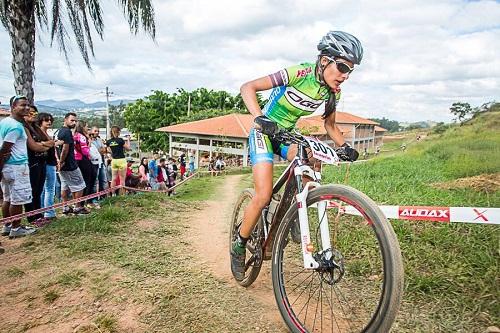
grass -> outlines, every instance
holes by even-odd
[[[10,289],[0,295],[6,309],[20,305],[43,314],[42,319],[26,318],[26,322],[11,321],[5,315],[0,326],[5,332],[20,332],[47,322],[57,325],[71,318],[88,318],[76,332],[126,332],[119,318],[131,318],[146,332],[177,332],[280,331],[273,322],[265,319],[264,309],[255,307],[251,291],[235,287],[213,276],[194,260],[188,237],[190,216],[208,200],[217,200],[214,189],[224,181],[224,177],[201,177],[180,187],[175,197],[158,194],[141,194],[109,198],[102,205],[102,210],[85,217],[64,218],[42,229],[37,236],[24,239],[2,256],[16,258],[0,266],[0,277]],[[406,279],[404,302],[394,332],[484,332],[488,326],[499,326],[500,234],[496,226],[400,221],[392,221],[401,245],[405,266]],[[398,152],[392,157],[378,157],[368,162],[351,165],[347,184],[363,191],[379,203],[389,204],[500,207],[499,191],[487,193],[466,189],[449,190],[434,188],[432,183],[450,181],[458,178],[500,171],[498,159],[500,146],[499,113],[480,117],[469,123],[411,145],[405,153]],[[345,183],[347,169],[345,165],[341,168],[325,167],[324,177],[327,182]],[[354,262],[352,272],[362,274],[368,263]],[[250,186],[251,177],[247,173],[238,184],[238,190]],[[365,240],[359,237],[353,248],[362,248]],[[97,301],[103,306],[99,310],[95,305]],[[283,169],[277,167],[276,175]],[[24,281],[16,286],[16,281]]]
[[[59,324],[71,318],[88,318],[74,331],[81,332],[116,332],[127,331],[117,319],[125,317],[135,321],[142,331],[153,332],[188,332],[255,331],[255,319],[264,316],[263,310],[254,306],[246,291],[232,286],[212,276],[205,268],[194,261],[185,236],[189,227],[187,223],[192,212],[201,208],[204,200],[213,200],[213,189],[225,180],[221,177],[205,177],[194,180],[175,197],[168,197],[163,194],[141,194],[107,199],[102,205],[102,209],[86,217],[61,219],[41,230],[36,237],[23,239],[13,255],[30,257],[23,265],[0,267],[0,277],[11,283],[18,277],[16,272],[22,271],[38,278],[28,280],[32,285],[15,288],[10,294],[1,296],[5,306],[14,306],[26,291],[30,291],[29,299],[23,298],[24,302],[29,302],[31,310],[46,311],[46,303],[54,307],[39,320],[31,319],[21,325],[17,322],[2,322],[0,331],[16,332],[48,322]],[[264,331],[279,331],[273,322],[265,322],[260,325]],[[142,223],[151,223],[150,227],[139,227]],[[135,309],[136,315],[128,313],[129,309]],[[95,307],[96,301],[103,307]],[[193,193],[195,199],[187,197]],[[75,299],[78,306],[72,305]]]
[[[406,275],[405,300],[399,325],[407,330],[446,332],[482,332],[486,327],[500,322],[499,288],[500,282],[500,265],[499,254],[500,232],[495,225],[443,224],[427,222],[393,221],[393,226],[398,237],[403,255]],[[327,182],[346,183],[346,173],[349,173],[347,183],[365,193],[380,204],[395,205],[411,205],[483,207],[500,207],[500,192],[493,190],[488,193],[476,191],[469,188],[449,190],[434,188],[433,183],[451,181],[459,178],[500,172],[500,133],[492,123],[500,124],[500,113],[491,113],[462,126],[454,127],[441,135],[431,137],[410,147],[407,152],[391,157],[381,157],[365,163],[352,165],[348,171],[345,165],[341,168],[329,167],[324,174]],[[425,316],[410,318],[414,311],[419,311]]]

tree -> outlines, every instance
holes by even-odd
[[[170,94],[160,91],[155,91],[150,95],[133,103],[127,105],[123,114],[127,128],[132,132],[138,134],[141,139],[141,149],[151,151],[168,149],[168,136],[160,132],[154,132],[158,128],[168,126],[173,124],[198,120],[224,115],[231,113],[247,113],[246,108],[237,108],[241,102],[241,96],[233,96],[225,91],[215,91],[204,88],[199,88],[190,92],[183,89],[177,89],[176,93]],[[188,115],[188,106],[190,100],[190,114]],[[263,103],[259,96],[259,102]]]
[[[16,93],[26,95],[32,104],[34,98],[33,83],[35,52],[36,21],[42,30],[50,31],[51,47],[55,38],[58,42],[60,50],[65,56],[68,62],[66,46],[68,35],[67,29],[63,22],[64,13],[66,12],[80,52],[89,70],[91,69],[89,57],[89,52],[94,56],[93,44],[90,25],[91,22],[98,36],[103,39],[104,26],[102,9],[99,0],[51,0],[51,22],[48,18],[48,0],[0,0],[0,20],[8,32],[11,39],[13,60],[12,67],[14,78],[14,86]],[[131,32],[136,34],[141,28],[155,39],[155,31],[154,12],[152,0],[116,0],[123,8],[124,15],[127,19]]]
[[[374,121],[380,124],[380,126],[386,129],[390,132],[396,132],[400,130],[400,126],[398,121],[388,119],[384,117],[382,119],[376,118],[370,118],[370,120]]]
[[[455,116],[456,116],[456,120],[460,121],[461,122],[467,115],[472,113],[472,108],[469,103],[456,102],[455,101],[450,108],[450,112]]]

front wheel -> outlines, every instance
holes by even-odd
[[[310,229],[311,242],[308,247],[316,261],[321,265],[315,269],[304,269],[301,245],[291,240],[290,231],[294,222],[298,217],[297,205],[293,205],[288,211],[279,227],[273,248],[272,269],[272,277],[274,292],[279,309],[284,320],[292,332],[389,332],[400,305],[403,287],[403,267],[401,254],[398,242],[392,227],[376,204],[364,194],[350,187],[341,185],[326,185],[310,191],[307,200],[307,213]],[[323,246],[319,220],[328,225],[330,246]],[[317,209],[326,204],[327,209]]]
[[[245,271],[245,275],[244,279],[240,281],[236,280],[240,285],[246,287],[251,285],[259,275],[262,264],[263,257],[262,248],[262,244],[264,237],[264,232],[262,218],[259,219],[251,234],[246,247]],[[254,196],[255,194],[254,190],[249,188],[242,191],[235,205],[230,226],[229,249],[231,249],[232,244],[237,238],[239,229],[243,221],[244,212],[247,206]]]

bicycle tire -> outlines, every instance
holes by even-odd
[[[374,282],[368,281],[373,276],[361,276],[368,273],[358,273],[354,264],[358,258],[354,254],[352,262],[352,275],[350,271],[350,266],[346,264],[342,278],[330,286],[330,297],[322,292],[324,276],[336,276],[332,274],[321,273],[317,270],[303,270],[311,273],[311,284],[316,281],[314,275],[322,276],[317,281],[321,286],[317,296],[315,291],[303,296],[304,289],[295,300],[291,299],[293,293],[299,293],[300,289],[296,291],[292,288],[304,288],[300,282],[293,286],[292,280],[296,278],[289,273],[291,264],[284,264],[284,260],[295,261],[303,265],[301,252],[299,260],[287,247],[301,246],[292,242],[289,236],[291,225],[298,216],[297,205],[293,205],[286,213],[280,226],[273,246],[272,273],[273,287],[277,304],[283,319],[292,332],[323,332],[323,316],[321,319],[321,330],[316,329],[316,313],[312,325],[307,313],[312,296],[321,304],[321,317],[323,313],[323,304],[330,305],[330,311],[327,315],[332,332],[389,332],[398,312],[402,297],[403,289],[403,264],[399,244],[393,229],[380,209],[370,198],[361,192],[345,185],[327,185],[311,190],[307,198],[307,207],[314,207],[314,203],[325,200],[341,201],[356,208],[363,215],[358,217],[346,216],[346,221],[350,220],[358,226],[362,226],[359,230],[362,235],[375,235],[374,240],[370,239],[365,243],[373,245],[372,253],[379,253],[380,266],[383,271],[380,276],[375,275]],[[355,323],[352,317],[358,315],[359,308],[369,307],[368,303],[373,304],[374,309],[373,313],[367,315],[366,324],[362,323],[359,328],[352,329]],[[347,300],[346,296],[350,298],[360,297],[362,302],[355,302],[355,308],[348,307],[351,312],[346,313],[344,307]],[[340,283],[353,287],[354,292],[339,296]],[[380,296],[371,298],[366,295],[365,290],[379,290]],[[344,259],[351,260],[343,257],[340,251],[336,249],[331,251],[336,253],[338,261],[344,265]],[[358,246],[356,242],[338,242],[346,248],[351,244]],[[298,299],[308,297],[305,301],[307,305],[304,316],[304,302]],[[342,209],[337,209],[337,213],[326,213],[341,216]],[[337,319],[337,313],[341,311],[345,313]],[[348,230],[352,226],[339,226]],[[360,220],[368,223],[363,226]],[[319,305],[315,305],[317,313]],[[379,249],[375,248],[377,241]],[[311,238],[314,233],[311,229]],[[362,239],[357,240],[362,244]],[[362,274],[357,278],[356,274]]]
[[[259,275],[262,265],[262,251],[261,246],[264,236],[264,234],[262,218],[259,219],[247,243],[247,249],[246,264],[251,260],[252,256],[257,256],[257,261],[250,265],[245,273],[245,277],[242,281],[234,280],[243,287],[247,287],[251,285]],[[237,237],[239,228],[242,222],[244,208],[246,207],[245,202],[250,200],[254,197],[255,193],[254,189],[247,188],[242,191],[239,196],[234,207],[231,222],[229,234],[229,250],[231,249],[232,243]]]

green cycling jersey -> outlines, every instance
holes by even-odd
[[[264,115],[276,122],[280,126],[287,129],[292,129],[300,117],[310,115],[322,104],[328,99],[331,93],[328,87],[319,83],[316,77],[316,65],[311,63],[304,63],[299,65],[294,66],[283,69],[269,76],[274,87],[263,110]],[[334,96],[338,102],[340,96],[340,91]]]

